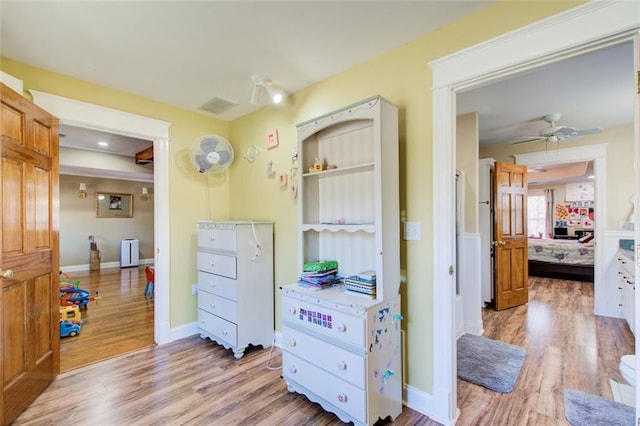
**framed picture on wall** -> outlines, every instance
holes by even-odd
[[[132,194],[97,192],[96,195],[96,218],[129,218],[133,217],[133,198]]]

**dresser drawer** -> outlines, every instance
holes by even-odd
[[[283,354],[283,375],[286,379],[297,383],[324,399],[339,409],[345,412],[362,424],[366,423],[367,402],[365,390],[359,388],[326,372],[322,369],[296,356],[285,351]]]
[[[366,363],[364,355],[358,355],[344,349],[340,348],[291,328],[283,326],[283,350],[291,353],[320,367],[328,372],[357,386],[363,390],[365,387],[365,377]]]
[[[322,306],[289,297],[283,297],[282,304],[283,321],[288,325],[297,328],[304,328],[340,341],[351,347],[364,353],[365,351],[365,318],[354,316]]]
[[[205,333],[215,337],[215,340],[221,340],[232,346],[237,346],[237,331],[236,324],[232,323],[199,308],[198,313],[198,320],[199,326]]]
[[[198,289],[227,298],[228,299],[236,301],[237,299],[237,280],[218,275],[202,271],[198,271]]]
[[[236,264],[236,257],[204,252],[197,252],[197,264],[198,270],[224,276],[235,279],[237,277]]]
[[[236,251],[236,229],[218,229],[214,228],[200,229],[198,233],[198,246],[206,249],[223,250],[234,252]],[[230,225],[223,225],[228,228]]]
[[[198,295],[198,308],[218,316],[237,325],[237,307],[236,302],[230,300],[216,295],[199,290]]]

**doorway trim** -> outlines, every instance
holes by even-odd
[[[433,251],[433,366],[433,409],[430,417],[444,424],[454,424],[459,415],[457,405],[455,329],[455,275],[449,272],[455,263],[455,231],[454,214],[456,93],[461,91],[529,71],[535,68],[625,41],[633,40],[637,51],[638,30],[640,26],[640,3],[624,1],[591,2],[542,20],[504,35],[429,63],[433,71],[433,144],[433,246],[439,249]],[[635,145],[638,152],[638,141],[636,136]]]
[[[153,141],[154,157],[154,261],[156,288],[154,304],[154,340],[158,345],[171,341],[169,298],[169,210],[168,192],[169,188],[169,154],[168,150],[169,136],[169,128],[172,123],[146,117],[126,112],[33,90],[29,90],[33,97],[33,102],[58,118],[62,124],[96,130]]]

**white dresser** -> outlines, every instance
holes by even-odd
[[[635,334],[635,288],[634,253],[629,250],[625,250],[620,248],[616,256],[618,285],[620,300],[620,306],[622,310],[623,317],[627,322],[630,329]]]
[[[368,300],[360,303],[339,287],[323,290],[323,299],[319,299],[313,291],[295,286],[285,286],[283,290],[283,351],[283,375],[289,390],[305,394],[310,400],[319,403],[325,410],[333,412],[344,422],[352,421],[356,425],[374,424],[379,418],[396,417],[401,413],[402,390],[400,336],[400,299],[385,301]]]
[[[274,326],[273,298],[274,293],[273,268],[273,222],[223,222],[201,221],[198,224],[198,248],[197,257],[198,279],[198,322],[202,339],[207,337],[228,349],[232,349],[236,359],[241,358],[248,345],[268,347],[273,343]]]
[[[321,260],[334,260],[338,262],[338,272],[345,277],[374,270],[376,277],[370,296],[347,290],[341,285],[320,289],[297,284],[282,286],[283,377],[290,391],[302,393],[328,411],[335,413],[341,420],[359,425],[372,425],[380,419],[395,418],[402,412],[401,322],[399,248],[400,239],[398,145],[398,113],[396,107],[381,97],[373,97],[298,125],[298,159],[301,170],[298,174],[298,240],[299,272],[303,271],[305,263]]]

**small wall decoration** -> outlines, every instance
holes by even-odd
[[[279,143],[277,129],[269,130],[266,134],[266,145],[267,149],[270,149],[277,146]]]
[[[132,194],[98,192],[96,192],[96,218],[129,218],[133,217],[133,198]]]

